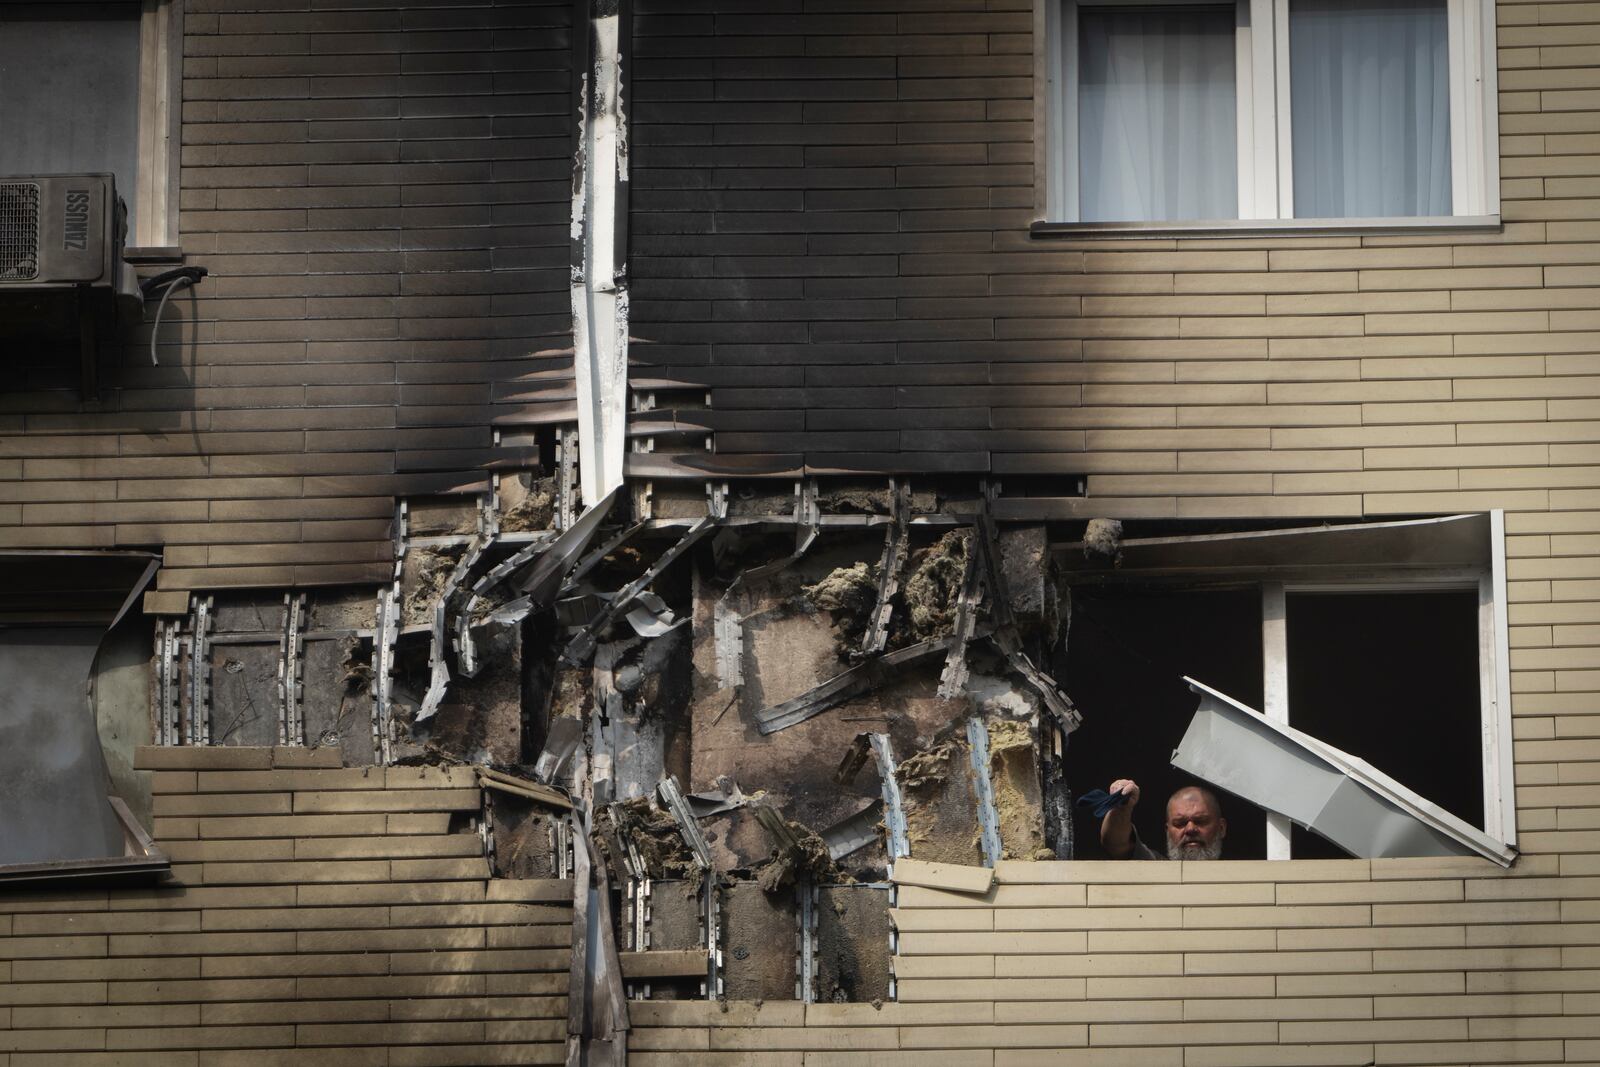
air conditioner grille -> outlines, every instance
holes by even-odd
[[[0,182],[0,282],[33,280],[38,274],[39,187],[33,183],[19,182]]]

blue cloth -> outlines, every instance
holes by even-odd
[[[1076,805],[1082,807],[1092,807],[1094,816],[1098,818],[1102,818],[1111,811],[1124,805],[1128,799],[1127,794],[1123,793],[1111,794],[1101,789],[1093,789],[1082,794],[1076,800]]]

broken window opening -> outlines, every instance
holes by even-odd
[[[1483,827],[1483,796],[1478,761],[1479,693],[1477,595],[1473,589],[1287,592],[1287,608],[1289,725],[1384,769],[1439,806],[1478,827]],[[1293,858],[1341,858],[1346,853],[1319,835],[1295,826],[1290,850]]]
[[[159,558],[143,552],[0,551],[0,679],[0,809],[0,883],[44,884],[87,879],[117,882],[159,879],[170,866],[117,790],[126,790],[135,808],[149,812],[129,759],[136,744],[148,743],[148,692],[136,667],[140,650],[149,655],[138,616],[129,613],[159,567]]]
[[[1061,676],[1070,683],[1074,700],[1084,709],[1084,723],[1067,744],[1066,773],[1075,794],[1106,786],[1118,777],[1138,781],[1142,795],[1134,819],[1146,844],[1163,850],[1162,810],[1167,796],[1195,779],[1170,765],[1169,759],[1195,710],[1194,696],[1182,679],[1188,674],[1259,707],[1263,682],[1260,595],[1253,587],[1198,589],[1151,584],[1132,586],[1082,586],[1074,589],[1067,641],[1067,665]],[[1229,826],[1225,856],[1243,859],[1265,859],[1265,812],[1243,800],[1223,798]],[[1098,822],[1080,808],[1076,824],[1080,858],[1101,857]]]
[[[1165,763],[1166,746],[1182,737],[1195,703],[1178,678],[1188,674],[1277,722],[1371,765],[1493,841],[1514,844],[1504,610],[1503,521],[1495,514],[1276,530],[1235,528],[1216,534],[1126,538],[1109,554],[1089,540],[1058,549],[1073,594],[1065,676],[1086,713],[1087,728],[1072,742],[1067,774],[1079,792],[1128,776],[1141,785],[1145,842],[1161,851],[1159,809],[1173,789],[1193,779]],[[1337,858],[1349,854],[1328,840],[1238,799],[1225,800],[1229,858]],[[1098,836],[1084,813],[1079,828]]]

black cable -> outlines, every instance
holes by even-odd
[[[202,266],[187,266],[172,269],[142,280],[140,284],[141,293],[147,301],[158,286],[165,285],[154,319],[150,347],[152,366],[158,366],[157,343],[162,315],[168,300],[174,291],[181,286],[193,286],[209,274],[208,269]]]

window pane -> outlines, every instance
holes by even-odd
[[[96,627],[60,628],[42,626],[0,630],[0,729],[0,865],[103,858],[123,855],[123,830],[105,799],[107,770],[84,687],[103,633]]]
[[[1235,45],[1233,8],[1105,8],[1079,7],[1079,218],[1084,221],[1159,221],[1237,218]]]
[[[54,3],[14,5],[0,4],[0,174],[112,172],[116,177],[118,193],[130,207],[130,234],[136,185],[140,26],[139,3]]]
[[[1290,7],[1290,58],[1294,215],[1305,218],[1429,216],[1451,214],[1447,16],[1444,0],[1292,0]]]
[[[1439,590],[1424,592],[1290,593],[1287,599],[1289,725],[1370,763],[1444,809],[1481,828],[1483,823],[1477,590]],[[1319,836],[1296,829],[1291,847],[1294,858],[1336,857],[1344,853]]]

